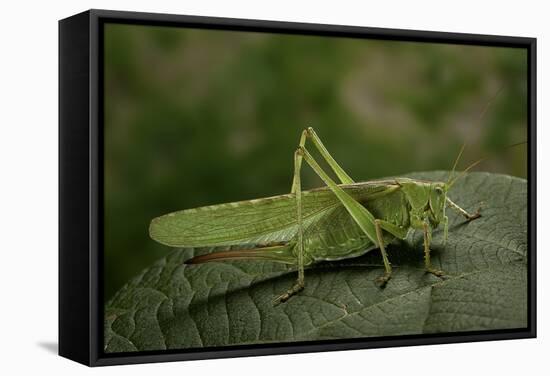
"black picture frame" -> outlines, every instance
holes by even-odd
[[[536,337],[536,101],[536,38],[451,33],[268,21],[98,10],[90,10],[59,21],[59,297],[59,355],[90,366],[263,355],[434,344],[527,338]],[[414,41],[490,46],[524,47],[528,52],[528,237],[530,257],[528,267],[528,328],[522,329],[392,337],[260,345],[108,354],[103,353],[102,238],[103,196],[102,93],[103,87],[102,52],[103,24],[109,22],[232,30],[242,30],[329,36],[341,36],[387,40]]]

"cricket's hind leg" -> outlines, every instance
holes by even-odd
[[[335,195],[346,209],[355,222],[373,243],[380,247],[382,252],[386,268],[385,278],[386,282],[391,274],[391,267],[386,254],[382,237],[382,229],[391,233],[397,226],[391,224],[391,223],[380,220],[377,221],[371,213],[340,186],[333,181],[319,165],[304,146],[300,146],[296,152],[297,159],[301,164],[302,157],[308,164],[324,182]],[[296,198],[300,197],[298,188],[296,191]],[[295,180],[298,184],[299,189],[299,175]],[[299,213],[299,222],[301,225],[301,213]]]
[[[310,139],[323,158],[331,168],[334,172],[342,184],[351,184],[355,182],[343,169],[332,156],[326,148],[319,137],[316,133],[312,127],[308,127],[308,128],[302,131],[302,133],[299,144],[298,149],[305,148],[306,140]],[[295,173],[292,186],[291,193],[295,193],[296,191],[297,179],[299,179],[299,173],[297,176]],[[300,171],[302,159],[300,157],[299,164],[296,168]]]
[[[304,157],[305,145],[307,138],[311,139],[316,148],[335,173],[341,182],[345,184],[349,184],[354,182],[344,170],[340,166],[330,154],[322,142],[313,129],[310,127],[302,132],[299,144],[294,156],[294,173],[291,193],[295,194],[297,209],[298,239],[297,249],[298,273],[298,278],[294,285],[284,293],[274,299],[273,303],[276,304],[287,301],[293,295],[301,291],[304,287],[304,255],[302,210],[301,203],[301,176],[300,176],[303,157]]]
[[[284,293],[280,295],[273,300],[273,303],[276,304],[287,301],[291,296],[301,291],[304,287],[304,272],[303,225],[302,220],[301,191],[301,180],[300,175],[302,159],[302,155],[298,150],[295,152],[294,159],[295,168],[294,171],[293,187],[292,188],[296,198],[296,199],[298,234],[297,252],[298,272],[298,278],[292,287]]]

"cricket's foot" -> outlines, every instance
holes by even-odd
[[[467,220],[470,221],[474,220],[480,217],[481,217],[481,210],[484,204],[483,201],[478,208],[475,213],[472,214],[467,216]]]
[[[277,304],[286,302],[290,297],[296,294],[301,291],[304,287],[304,283],[302,282],[297,282],[286,292],[273,299],[273,305],[277,305]]]
[[[376,277],[375,283],[376,283],[378,287],[383,288],[391,278],[391,273],[385,272],[383,275],[377,278]]]
[[[429,268],[426,269],[426,272],[430,273],[438,277],[444,277],[444,275],[445,275],[443,271],[429,267],[431,268]]]
[[[479,208],[474,214],[468,216],[467,219],[469,221],[475,220],[476,219],[480,217],[481,217],[480,210]]]

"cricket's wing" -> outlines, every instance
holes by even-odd
[[[245,244],[270,244],[290,241],[297,231],[296,204],[294,194],[287,194],[272,197],[203,207],[175,212],[153,219],[149,229],[151,238],[163,244],[174,247],[188,247]],[[341,204],[335,195],[326,187],[302,192],[302,206],[303,224],[306,226],[319,218],[327,211]],[[396,189],[398,185],[393,181],[380,181],[342,185],[345,191],[358,201],[367,200],[374,198]]]

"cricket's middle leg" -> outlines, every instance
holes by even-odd
[[[439,277],[443,276],[444,273],[440,270],[433,268],[430,255],[431,230],[428,224],[425,221],[423,225],[424,241],[424,259],[426,271],[435,275]]]
[[[377,238],[379,246],[382,256],[384,264],[385,270],[384,274],[376,280],[380,287],[383,287],[388,281],[391,277],[392,271],[391,264],[388,259],[387,254],[385,247],[383,233],[382,231],[385,231],[390,234],[397,238],[401,239],[405,239],[408,233],[408,229],[394,224],[390,222],[380,219],[375,219],[375,225]]]

